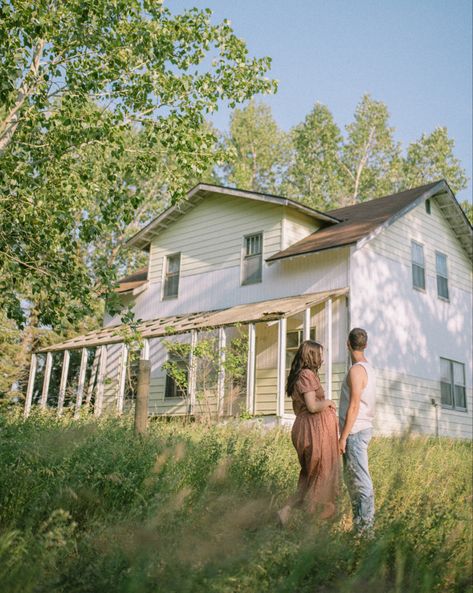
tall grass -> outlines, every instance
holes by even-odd
[[[130,419],[79,420],[57,419],[44,414],[34,414],[26,421],[12,414],[0,420],[0,590],[5,593],[21,592],[196,593],[394,592],[465,592],[471,590],[472,558],[471,507],[471,443],[444,439],[414,437],[373,439],[370,449],[370,463],[376,494],[377,517],[375,538],[361,541],[351,533],[348,498],[344,493],[338,518],[330,524],[319,524],[302,512],[296,512],[288,529],[281,530],[275,522],[275,511],[295,487],[298,472],[296,456],[286,429],[264,431],[254,427],[185,425],[178,422],[155,421],[144,439],[135,437]]]

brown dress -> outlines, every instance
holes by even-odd
[[[301,468],[299,478],[297,490],[291,502],[294,507],[305,502],[309,512],[315,512],[318,504],[335,503],[339,492],[340,478],[340,460],[338,452],[338,423],[336,413],[333,408],[327,408],[321,412],[311,413],[307,409],[303,394],[310,391],[315,391],[317,401],[325,399],[323,388],[317,375],[309,369],[303,369],[300,373],[292,395],[294,412],[296,417],[292,430],[292,442],[297,452]]]

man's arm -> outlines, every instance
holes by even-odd
[[[339,440],[339,453],[341,454],[345,452],[347,438],[358,416],[361,397],[361,393],[366,385],[367,378],[365,369],[360,365],[355,365],[350,369],[347,380],[350,391],[350,400],[344,424]]]

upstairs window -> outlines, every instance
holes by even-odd
[[[442,407],[462,411],[466,411],[465,367],[466,365],[444,358],[440,358],[441,382],[441,401]]]
[[[303,341],[303,330],[296,330],[294,331],[288,331],[286,337],[286,371],[289,372],[296,353],[299,347]],[[316,341],[316,328],[312,327],[310,330],[310,340]]]
[[[172,364],[173,370],[175,371],[174,376],[168,370],[166,374],[165,391],[165,398],[185,398],[187,395],[187,389],[183,386],[188,384],[188,370],[189,362],[174,354],[169,354],[168,362]]]
[[[181,253],[176,253],[165,257],[164,283],[163,292],[163,299],[176,298],[178,295]]]
[[[447,300],[449,299],[448,278],[447,261],[447,257],[445,254],[436,251],[436,264],[437,286],[437,291],[438,297]]]
[[[262,281],[262,250],[263,236],[261,232],[257,234],[249,235],[244,237],[243,257],[242,266],[242,285],[258,283]]]
[[[418,289],[425,290],[425,272],[424,253],[422,245],[412,240],[411,245],[412,271],[412,275],[413,287]]]

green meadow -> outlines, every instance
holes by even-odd
[[[471,592],[472,566],[472,447],[470,442],[407,435],[402,438],[374,438],[370,446],[370,465],[376,493],[377,519],[374,537],[368,540],[353,536],[347,495],[344,489],[338,517],[329,524],[319,524],[302,511],[295,512],[287,529],[279,528],[274,517],[277,508],[295,488],[298,472],[297,460],[287,429],[264,430],[254,425],[208,425],[161,420],[152,422],[148,434],[142,438],[134,436],[132,419],[59,419],[35,412],[25,421],[19,414],[8,412],[0,420],[0,590],[4,593],[70,592],[79,593],[288,593]]]

